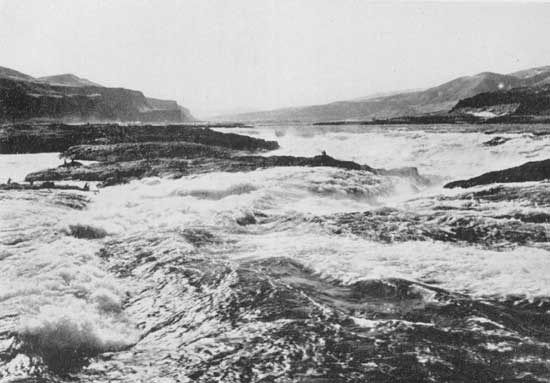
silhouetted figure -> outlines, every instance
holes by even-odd
[[[89,184],[87,183],[86,182],[83,188],[86,192],[87,191],[89,190]]]
[[[325,150],[323,150],[322,153],[322,157],[324,158],[328,157],[328,156]]]
[[[10,179],[12,178],[8,178],[7,183],[9,185],[10,185],[12,180]]]

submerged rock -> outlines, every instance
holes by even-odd
[[[79,224],[75,224],[73,225],[69,225],[68,232],[71,236],[78,238],[87,239],[99,239],[107,236],[107,232],[103,229],[95,227],[89,225]]]
[[[439,209],[432,212],[420,214],[394,208],[382,208],[364,212],[340,213],[332,216],[320,217],[314,219],[336,234],[346,235],[351,234],[373,241],[388,243],[412,241],[433,241],[457,243],[469,243],[491,248],[549,242],[550,234],[541,223],[546,223],[547,217],[539,216],[517,215],[509,216],[505,215],[481,216],[472,215],[467,211],[453,210],[449,211]]]
[[[483,143],[482,145],[485,146],[489,147],[496,146],[503,144],[509,141],[512,138],[497,136]]]
[[[465,180],[454,181],[445,185],[444,188],[453,188],[457,187],[466,188],[481,185],[496,183],[522,182],[546,180],[550,178],[550,159],[540,161],[535,161],[526,163],[520,166],[510,168],[498,171],[488,172],[476,177]]]

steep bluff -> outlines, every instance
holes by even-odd
[[[190,112],[173,101],[147,98],[142,92],[123,88],[110,88],[97,85],[87,80],[70,75],[53,76],[39,79],[5,68],[0,68],[0,122],[12,122],[34,120],[74,122],[112,121],[129,122],[186,122],[194,120]]]

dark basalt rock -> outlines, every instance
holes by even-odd
[[[253,225],[251,224],[256,224],[257,222],[255,215],[251,213],[248,213],[243,216],[236,219],[236,223],[242,226]]]
[[[266,167],[289,166],[302,166],[319,167],[323,166],[341,168],[351,170],[364,170],[376,173],[376,170],[367,165],[363,165],[350,161],[344,161],[336,159],[327,155],[318,155],[320,156],[308,157],[280,156],[258,157],[260,156],[240,156],[235,158],[239,161],[252,162],[263,168]]]
[[[67,162],[60,166],[67,167],[80,167],[84,165],[80,162],[76,161],[72,160],[74,161]]]
[[[550,214],[539,212],[541,213],[527,213],[529,214],[516,213],[512,215],[505,215],[497,217],[498,218],[515,219],[523,222],[530,223],[550,223]]]
[[[512,138],[509,138],[497,136],[488,141],[485,142],[481,145],[489,147],[496,146],[503,144],[510,140]]]
[[[419,214],[393,208],[383,208],[375,210],[363,212],[342,213],[331,216],[314,218],[314,221],[322,224],[336,234],[353,234],[369,240],[388,243],[410,241],[436,241],[458,243],[469,243],[491,248],[496,247],[548,242],[549,236],[544,226],[539,224],[547,222],[548,217],[519,215],[515,216],[506,216],[482,217],[470,215],[465,211],[454,211],[450,213],[446,210],[437,210],[433,213]]]
[[[205,229],[195,228],[187,228],[181,231],[181,235],[188,241],[192,244],[197,247],[201,247],[203,246],[221,242],[221,240],[213,234]]]
[[[0,154],[47,152],[62,152],[75,145],[103,145],[124,143],[165,142],[176,142],[180,141],[227,148],[237,150],[273,150],[279,147],[277,142],[260,139],[232,133],[223,133],[207,128],[190,125],[134,125],[100,124],[71,125],[63,124],[33,125],[27,124],[12,124],[0,128]]]
[[[34,179],[32,183],[24,184],[13,182],[9,183],[0,184],[0,191],[5,190],[3,191],[12,190],[34,190],[47,189],[68,190],[89,191],[89,187],[88,189],[74,185],[57,185],[52,181],[47,181],[40,183],[34,184]]]
[[[107,232],[103,229],[95,227],[89,225],[77,224],[69,225],[68,233],[72,236],[77,238],[88,239],[99,239],[107,236]]]
[[[531,185],[519,185],[515,186],[507,185],[501,185],[480,190],[467,192],[457,197],[441,197],[442,200],[453,199],[457,198],[470,201],[490,201],[494,202],[507,201],[517,201],[524,205],[534,207],[538,209],[542,207],[546,207],[550,206],[550,191],[547,184],[546,186],[543,182]]]
[[[453,188],[457,187],[466,188],[481,185],[496,183],[522,182],[546,180],[550,178],[550,159],[545,160],[529,162],[519,166],[498,171],[488,172],[476,177],[465,180],[454,181],[445,185],[444,188]]]
[[[132,179],[154,176],[164,176],[179,177],[194,174],[200,174],[217,171],[231,172],[248,171],[264,168],[286,166],[333,167],[351,170],[362,170],[376,173],[376,170],[366,165],[362,165],[349,161],[341,161],[326,155],[311,157],[275,156],[238,156],[225,158],[213,157],[201,157],[189,159],[173,158],[156,158],[145,160],[97,163],[88,166],[76,167],[61,166],[57,168],[49,169],[32,173],[26,176],[26,181],[70,180],[95,181],[102,181],[104,187],[127,182]]]
[[[62,156],[75,159],[107,162],[124,161],[133,161],[145,159],[160,158],[184,158],[186,159],[204,157],[214,157],[225,158],[235,154],[233,150],[216,146],[210,146],[182,141],[174,142],[153,142],[131,143],[123,143],[104,145],[81,145],[73,146],[62,153]],[[71,162],[66,165],[72,165]]]

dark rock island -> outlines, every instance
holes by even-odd
[[[445,185],[444,188],[453,188],[457,187],[466,188],[480,185],[484,185],[494,183],[504,183],[519,182],[538,181],[550,179],[550,159],[546,159],[548,160],[528,162],[520,166],[510,168],[498,171],[488,172],[476,177],[465,180],[454,181]]]
[[[137,125],[99,124],[69,125],[65,124],[11,124],[0,127],[0,154],[44,152],[56,152],[65,151],[69,146],[91,144],[112,144],[126,142],[163,142],[184,141],[226,147],[238,150],[254,150],[259,149],[272,150],[278,148],[278,144],[273,141],[268,141],[230,133],[226,134],[199,126],[189,125]]]
[[[0,153],[25,153],[41,151],[60,152],[64,162],[58,167],[27,174],[25,181],[32,183],[32,188],[57,188],[53,182],[74,180],[101,182],[100,186],[108,186],[127,182],[133,179],[152,176],[178,177],[217,171],[231,172],[250,171],[263,168],[296,166],[309,167],[330,167],[358,171],[367,171],[375,174],[413,178],[420,182],[429,182],[414,168],[386,169],[374,169],[367,165],[336,159],[324,153],[311,157],[260,155],[260,152],[270,151],[280,147],[277,142],[236,134],[219,132],[209,128],[186,125],[136,125],[98,124],[72,125],[60,124],[12,124],[0,128]],[[31,185],[19,186],[5,186],[11,190],[30,189]],[[87,165],[78,161],[98,161]]]

